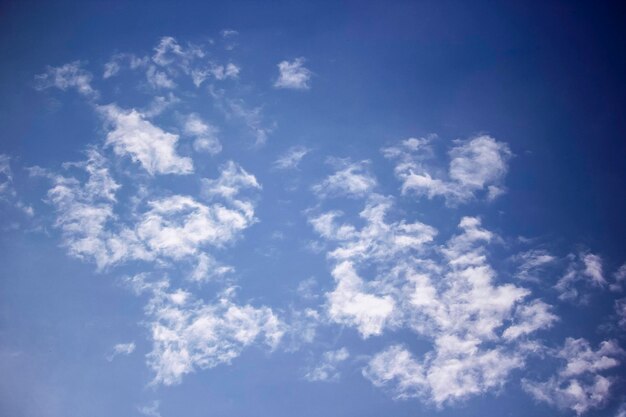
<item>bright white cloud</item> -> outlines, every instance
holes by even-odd
[[[570,409],[578,415],[582,415],[590,410],[604,407],[611,394],[611,388],[616,380],[612,377],[601,375],[601,373],[618,366],[625,352],[612,340],[602,342],[596,352],[592,349],[588,341],[584,339],[567,338],[563,347],[556,353],[556,357],[564,361],[564,365],[555,376],[544,382],[537,382],[526,379],[522,381],[524,389],[532,395],[536,400],[548,403],[561,409]]]
[[[219,131],[216,127],[202,120],[199,115],[192,113],[185,118],[183,127],[184,133],[195,138],[193,145],[194,149],[198,152],[205,152],[211,155],[215,155],[221,152],[222,146],[217,135]]]
[[[305,59],[301,57],[290,62],[286,60],[278,63],[279,75],[274,84],[274,88],[279,88],[301,90],[308,90],[310,87],[310,81],[312,74],[310,70],[304,67]]]
[[[363,371],[364,376],[377,386],[390,388],[395,398],[426,398],[438,405],[484,392],[490,389],[502,386],[511,370],[521,367],[523,362],[519,355],[511,354],[497,349],[481,351],[470,341],[463,341],[453,338],[441,340],[436,356],[427,355],[423,363],[419,363],[405,347],[394,345],[374,356]]]
[[[225,165],[217,180],[206,180],[207,194],[213,199],[219,197],[224,201],[206,205],[189,196],[177,195],[147,201],[145,211],[136,214],[135,223],[127,224],[119,219],[114,210],[117,202],[116,193],[120,186],[111,176],[105,158],[92,148],[85,162],[66,165],[86,171],[89,177],[83,182],[75,177],[47,174],[54,186],[48,191],[48,202],[55,207],[57,214],[55,226],[62,231],[64,244],[72,256],[94,261],[100,270],[129,260],[163,263],[172,260],[195,259],[196,267],[191,278],[199,281],[229,272],[229,268],[212,261],[202,250],[207,247],[221,247],[236,240],[242,231],[255,222],[254,206],[250,201],[238,198],[238,193],[247,188],[260,188],[254,177],[232,162]]]
[[[333,211],[309,218],[311,223],[321,237],[338,246],[329,248],[328,258],[337,262],[332,272],[337,286],[327,294],[326,314],[330,321],[353,327],[365,338],[383,334],[387,330],[407,328],[431,341],[433,348],[418,362],[405,347],[393,346],[374,356],[363,372],[375,385],[387,387],[398,398],[416,397],[441,406],[503,386],[512,370],[523,367],[532,342],[528,339],[537,331],[548,328],[557,320],[550,306],[539,300],[523,303],[529,295],[529,291],[511,284],[496,284],[497,274],[488,264],[486,244],[498,240],[495,235],[482,227],[480,218],[464,217],[459,224],[461,231],[442,246],[434,246],[435,229],[422,223],[388,222],[385,217],[392,205],[393,199],[373,195],[360,215],[366,224],[360,229],[337,221],[341,214]],[[367,271],[375,271],[374,276],[366,280],[357,270],[362,267]]]
[[[97,98],[99,93],[90,85],[93,77],[91,73],[83,69],[81,61],[75,61],[59,67],[54,67],[48,66],[46,72],[35,76],[35,87],[40,90],[54,87],[64,91],[71,88],[75,89],[82,95],[89,98]]]
[[[188,174],[193,172],[193,164],[191,158],[179,156],[176,150],[176,146],[179,139],[178,135],[166,132],[148,121],[143,114],[135,110],[124,110],[113,104],[100,106],[99,111],[109,126],[106,141],[106,146],[112,146],[116,154],[120,156],[129,155],[134,162],[139,162],[144,169],[151,175],[158,174]]]
[[[336,323],[350,325],[357,328],[363,338],[381,334],[386,324],[390,319],[394,309],[394,301],[389,295],[378,296],[368,292],[365,283],[356,273],[351,263],[346,261],[336,266],[332,273],[337,284],[335,289],[327,294],[328,300],[328,314],[331,320]]]
[[[203,183],[204,186],[203,191],[208,198],[212,198],[219,197],[231,200],[240,193],[243,189],[261,189],[261,185],[258,182],[255,176],[249,173],[236,163],[230,161],[221,167],[220,175],[216,180],[205,179]],[[237,202],[236,205],[246,211],[247,209],[242,202]]]
[[[328,177],[320,183],[313,186],[312,191],[321,198],[339,196],[346,196],[354,198],[364,197],[371,193],[376,186],[377,182],[368,169],[369,161],[364,161],[353,163],[346,160],[340,160],[334,159],[330,162],[335,164],[338,168],[336,172]]]
[[[448,171],[448,179],[436,177],[426,163],[434,154],[430,143],[437,137],[433,136],[418,139],[412,138],[402,141],[399,145],[382,149],[383,155],[390,159],[396,160],[395,174],[402,182],[402,194],[413,193],[418,196],[424,196],[430,199],[439,196],[444,198],[448,204],[453,205],[471,200],[481,191],[489,201],[504,193],[501,183],[508,170],[508,161],[512,154],[506,143],[498,142],[490,136],[484,135],[464,141],[456,141],[456,145],[449,152],[450,160]]]
[[[213,303],[205,303],[194,298],[190,293],[180,289],[170,291],[167,281],[153,282],[146,282],[145,276],[134,276],[128,283],[138,292],[148,292],[151,297],[145,310],[153,342],[152,351],[147,355],[148,365],[155,373],[153,384],[173,385],[180,383],[183,376],[197,369],[209,369],[221,364],[228,364],[242,353],[243,349],[255,343],[260,343],[271,349],[276,348],[284,333],[284,326],[270,308],[266,307],[257,308],[250,305],[238,305],[232,299],[234,289],[228,289]]]

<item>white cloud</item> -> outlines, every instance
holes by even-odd
[[[533,396],[536,400],[545,402],[561,409],[570,409],[578,415],[582,415],[592,409],[603,407],[609,398],[614,379],[600,374],[602,372],[617,367],[621,362],[617,359],[624,355],[624,351],[618,346],[616,342],[611,340],[602,342],[596,351],[592,350],[587,340],[567,338],[562,349],[556,352],[556,356],[566,362],[555,376],[544,382],[537,382],[526,379],[522,380],[523,388]]]
[[[414,138],[407,139],[396,146],[382,149],[384,157],[398,161],[395,168],[396,175],[402,182],[401,190],[403,194],[411,193],[431,199],[440,196],[444,198],[447,204],[453,205],[465,202],[475,198],[479,192],[483,193],[488,200],[493,200],[504,192],[501,183],[508,170],[508,161],[512,154],[506,143],[498,142],[490,136],[482,135],[466,141],[455,141],[456,145],[449,152],[450,160],[448,171],[448,179],[442,178],[436,178],[426,165],[426,161],[432,157],[433,151],[430,144],[436,137],[432,136],[418,139]]]
[[[287,61],[283,61],[278,64],[279,74],[278,78],[274,84],[274,88],[281,88],[301,90],[308,90],[310,87],[310,79],[312,75],[311,71],[304,67],[305,59],[301,57],[295,59],[291,62]]]
[[[321,237],[338,246],[329,248],[328,258],[337,262],[332,271],[337,286],[327,294],[326,314],[330,321],[353,327],[365,338],[383,334],[386,330],[409,329],[432,343],[432,349],[418,362],[404,347],[393,346],[375,356],[363,372],[376,385],[388,387],[398,398],[416,397],[440,406],[500,387],[506,382],[511,371],[524,366],[525,358],[536,346],[530,338],[537,331],[548,328],[557,320],[550,306],[539,300],[523,301],[530,295],[529,291],[511,284],[496,284],[497,275],[487,262],[486,244],[499,239],[483,227],[479,218],[465,217],[458,223],[462,232],[450,238],[444,246],[434,245],[435,229],[422,223],[388,222],[384,218],[392,205],[393,199],[373,195],[360,215],[366,224],[360,229],[337,221],[341,214],[333,211],[309,218],[311,223]],[[373,276],[366,278],[359,274],[359,267]]]
[[[117,59],[115,59],[115,58],[105,64],[103,74],[103,78],[106,79],[110,78],[118,74],[121,68],[121,66]]]
[[[146,74],[146,78],[151,86],[155,88],[172,89],[176,88],[176,83],[170,78],[166,72],[158,70],[156,66],[152,65],[147,68]]]
[[[333,211],[324,213],[318,216],[312,216],[309,220],[317,233],[324,238],[338,243],[338,247],[328,253],[329,257],[338,260],[353,260],[363,262],[369,260],[378,262],[392,259],[396,256],[418,250],[425,244],[432,241],[437,232],[434,228],[420,222],[408,223],[404,221],[388,223],[385,218],[393,203],[393,199],[374,194],[368,200],[364,209],[358,214],[365,222],[365,226],[360,230],[349,224],[337,224],[336,219],[341,216],[340,212]]]
[[[389,295],[379,296],[368,293],[364,282],[357,274],[350,262],[345,261],[336,266],[332,273],[337,284],[335,289],[327,294],[328,302],[328,315],[333,322],[341,324],[351,325],[357,328],[364,339],[374,335],[380,335],[394,310],[394,301]]]
[[[186,53],[174,37],[166,36],[161,38],[158,44],[154,49],[154,54],[152,57],[153,62],[161,66],[167,66],[180,59],[185,57],[187,53]]]
[[[502,335],[504,339],[511,340],[530,334],[538,330],[551,327],[553,323],[557,321],[558,317],[551,312],[551,306],[539,300],[535,300],[528,304],[518,306],[516,314],[516,322],[506,329]]]
[[[211,155],[215,155],[221,152],[222,146],[217,135],[219,131],[216,127],[202,120],[199,115],[192,113],[185,118],[183,129],[186,134],[195,138],[193,145],[194,149],[198,152],[205,152]]]
[[[121,355],[129,355],[134,352],[134,351],[136,347],[134,342],[129,342],[131,343],[125,343],[117,344],[113,347],[112,351],[107,357],[107,361],[112,361],[116,356]]]
[[[356,198],[363,197],[369,195],[377,185],[376,179],[370,173],[368,169],[369,161],[363,161],[354,163],[344,160],[331,160],[338,168],[336,172],[328,177],[320,183],[313,186],[312,191],[321,198],[339,196],[346,196]]]
[[[221,37],[224,44],[224,48],[227,50],[231,50],[235,48],[237,45],[236,38],[238,37],[239,33],[238,31],[230,29],[225,29],[220,32]]]
[[[111,176],[108,168],[106,159],[94,149],[90,149],[87,153],[87,160],[83,162],[65,166],[68,168],[74,166],[82,169],[88,173],[88,179],[82,183],[76,177],[66,177],[61,175],[47,174],[52,183],[52,187],[47,194],[47,200],[56,210],[57,217],[54,225],[61,230],[63,235],[63,243],[71,255],[81,259],[92,259],[100,269],[117,260],[121,255],[110,247],[107,242],[112,237],[107,226],[116,219],[113,208],[116,200],[116,193],[120,186]]]
[[[80,94],[89,98],[97,98],[99,94],[96,90],[92,88],[91,83],[93,77],[91,73],[83,69],[81,61],[75,61],[59,67],[54,67],[48,66],[46,72],[35,76],[36,88],[40,90],[46,89],[51,87],[55,87],[64,91],[70,88],[76,89]]]
[[[146,308],[146,313],[153,343],[152,351],[147,355],[148,365],[155,373],[153,384],[173,385],[180,383],[183,376],[196,370],[212,368],[221,364],[228,364],[242,353],[244,348],[259,343],[273,350],[277,347],[284,333],[284,326],[270,308],[266,307],[255,308],[250,305],[237,305],[232,299],[233,289],[226,290],[213,304],[197,300],[189,293],[183,290],[170,291],[167,281],[148,283],[143,276],[136,276],[130,280],[130,284],[139,292],[150,292],[150,300]]]
[[[605,287],[607,283],[603,275],[602,268],[602,260],[598,255],[582,252],[577,255],[572,254],[568,255],[569,264],[565,273],[559,280],[554,288],[559,292],[559,299],[567,301],[586,303],[590,294],[582,292],[581,283],[583,287],[590,287],[601,288]]]
[[[274,166],[278,169],[284,170],[289,169],[296,169],[301,161],[311,150],[303,146],[294,146],[290,148],[283,154],[274,162]]]
[[[154,97],[149,105],[145,109],[140,112],[144,117],[148,118],[152,118],[161,114],[166,110],[171,107],[181,102],[180,99],[170,92],[165,96],[158,96]]]
[[[214,278],[221,277],[234,271],[233,267],[222,265],[219,263],[209,255],[205,253],[202,253],[197,256],[198,262],[191,275],[191,280],[199,282],[206,281]]]
[[[206,196],[210,198],[220,197],[231,200],[239,194],[243,189],[261,189],[261,185],[258,182],[255,176],[249,173],[240,166],[232,161],[229,161],[221,167],[220,175],[216,180],[206,179],[203,180],[203,191]],[[235,204],[244,211],[248,211],[242,201]]]
[[[188,196],[177,195],[149,202],[150,209],[142,217],[141,222],[137,225],[136,232],[139,239],[144,242],[150,253],[174,259],[178,259],[197,254],[200,247],[207,245],[220,247],[234,240],[242,230],[250,226],[255,220],[252,206],[242,202],[238,208],[230,208],[217,204],[207,206]]]
[[[497,349],[482,351],[477,349],[473,343],[452,338],[441,340],[436,356],[427,355],[422,365],[416,361],[409,351],[400,345],[395,345],[374,356],[363,371],[363,375],[375,385],[381,387],[390,387],[395,398],[426,398],[438,405],[448,402],[458,400],[502,386],[511,370],[521,367],[523,362],[519,355],[511,354]]]
[[[141,57],[128,53],[118,53],[113,55],[109,61],[104,66],[103,79],[108,79],[117,76],[123,68],[129,68],[133,70],[140,68],[145,68],[149,62],[149,57],[145,56]]]
[[[144,169],[151,175],[158,174],[188,174],[194,171],[192,161],[189,157],[182,157],[177,154],[176,147],[179,137],[175,134],[169,133],[147,121],[144,115],[136,110],[124,110],[113,104],[101,106],[98,109],[109,125],[109,130],[107,134],[106,145],[113,147],[115,153],[120,156],[130,155],[134,162],[139,162]]]
[[[347,349],[344,347],[334,351],[328,351],[323,354],[322,362],[306,373],[305,378],[310,381],[320,382],[335,381],[339,380],[340,374],[337,368],[338,364],[348,359],[350,355]]]
[[[545,272],[544,268],[556,261],[556,257],[545,250],[541,249],[533,249],[518,254],[513,257],[513,260],[520,264],[515,274],[516,278],[523,280],[536,282],[541,281],[541,275]]]
[[[87,181],[79,181],[76,177],[48,174],[53,184],[48,193],[48,202],[55,207],[57,215],[55,226],[62,231],[64,244],[72,256],[94,261],[99,270],[129,260],[164,263],[168,260],[195,260],[196,266],[191,278],[200,281],[229,272],[229,268],[212,261],[202,250],[208,246],[221,247],[236,240],[242,231],[256,221],[253,203],[237,197],[245,188],[260,188],[255,178],[233,163],[226,164],[217,180],[206,180],[207,193],[213,199],[221,197],[224,201],[206,205],[188,196],[176,195],[146,201],[147,210],[136,214],[134,221],[130,226],[120,220],[114,210],[117,202],[116,193],[120,186],[111,176],[104,157],[92,148],[85,162],[65,165],[85,170],[88,175]]]

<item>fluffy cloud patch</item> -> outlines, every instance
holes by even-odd
[[[436,229],[421,223],[389,222],[384,219],[393,203],[392,199],[373,195],[360,215],[366,224],[360,229],[337,221],[342,214],[334,211],[311,217],[310,222],[321,237],[338,246],[329,248],[328,257],[337,263],[331,271],[337,286],[327,294],[326,314],[330,321],[355,328],[363,338],[379,336],[390,330],[406,328],[431,341],[433,348],[418,361],[404,346],[393,345],[373,357],[362,373],[376,385],[386,387],[398,398],[415,397],[439,405],[458,401],[503,386],[512,370],[522,368],[533,344],[530,338],[537,331],[548,328],[558,319],[549,305],[537,299],[526,301],[531,291],[511,284],[496,284],[497,275],[488,262],[486,245],[498,238],[482,226],[479,218],[465,216],[459,223],[460,233],[452,237],[442,246],[435,245]],[[359,268],[374,274],[367,279],[359,274]]]
[[[204,121],[196,114],[189,114],[184,121],[183,129],[186,134],[195,138],[193,144],[194,150],[198,152],[205,152],[211,155],[215,155],[221,152],[222,146],[217,136],[219,131],[216,127]]]
[[[312,74],[310,70],[304,67],[305,59],[301,57],[290,62],[286,60],[278,63],[279,75],[274,84],[275,88],[302,90],[308,90],[310,87],[310,81]]]
[[[153,384],[173,385],[180,383],[183,376],[197,369],[207,369],[223,364],[228,364],[242,353],[244,348],[258,343],[272,349],[276,348],[284,333],[284,326],[270,308],[236,304],[232,299],[233,289],[226,290],[214,303],[205,303],[194,298],[190,293],[180,289],[170,290],[168,281],[148,282],[144,276],[135,276],[129,280],[129,284],[139,293],[147,292],[150,296],[146,311],[153,344],[152,350],[147,356],[148,364],[155,374]]]
[[[193,164],[190,158],[179,156],[176,150],[176,145],[178,141],[178,135],[166,132],[146,120],[145,116],[136,110],[123,110],[114,104],[99,107],[100,112],[110,126],[107,134],[106,145],[113,147],[115,154],[122,156],[129,155],[134,162],[138,162],[150,175],[159,174],[188,174],[193,172]]]
[[[55,207],[57,214],[55,226],[62,231],[64,244],[71,255],[82,259],[93,260],[100,269],[131,260],[166,262],[170,260],[197,259],[197,266],[192,276],[194,280],[202,280],[207,277],[226,273],[230,269],[213,261],[203,250],[206,246],[221,247],[235,240],[243,230],[256,222],[253,204],[247,200],[237,198],[240,191],[247,188],[260,188],[254,177],[232,162],[226,165],[217,180],[206,180],[211,198],[221,197],[223,201],[206,205],[189,196],[177,195],[147,201],[147,210],[136,214],[136,223],[128,224],[120,220],[114,210],[117,203],[116,193],[120,186],[112,177],[105,158],[93,148],[85,161],[70,166],[87,172],[87,179],[82,181],[74,177],[55,174],[47,174],[53,185],[48,192],[48,202]]]
[[[412,138],[402,141],[399,145],[382,149],[383,155],[388,158],[396,161],[395,174],[402,182],[401,190],[403,194],[411,193],[431,199],[439,196],[444,198],[448,204],[454,205],[474,199],[480,192],[489,200],[493,200],[505,191],[501,184],[508,170],[508,161],[512,154],[507,144],[496,140],[489,136],[483,135],[464,141],[456,141],[456,145],[449,152],[448,178],[435,176],[426,163],[433,155],[431,143],[436,137]]]
[[[371,193],[377,184],[376,179],[369,173],[368,168],[369,161],[365,161],[354,163],[344,160],[333,159],[329,161],[338,167],[337,171],[320,183],[313,186],[312,189],[315,194],[322,198],[340,196],[346,196],[354,198],[363,197]]]

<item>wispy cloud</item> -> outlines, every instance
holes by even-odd
[[[320,183],[313,186],[312,189],[315,194],[321,198],[341,196],[356,198],[364,197],[370,194],[376,186],[377,182],[375,178],[369,171],[369,161],[353,162],[347,160],[332,158],[329,163],[336,166],[337,170]]]
[[[46,72],[35,76],[35,88],[41,90],[54,87],[64,91],[71,88],[75,89],[82,95],[89,98],[97,98],[99,95],[98,91],[93,88],[91,84],[93,77],[91,73],[82,68],[83,63],[79,61],[76,61],[57,67],[48,66]]]
[[[616,379],[600,374],[610,369],[617,367],[625,353],[618,345],[616,341],[611,340],[602,342],[596,352],[592,349],[588,341],[584,339],[567,338],[564,345],[559,351],[555,352],[555,356],[565,362],[564,366],[560,369],[556,375],[544,382],[537,382],[526,379],[522,381],[523,388],[533,396],[536,400],[548,403],[562,409],[570,409],[580,416],[591,409],[603,407],[611,395],[611,389]]]
[[[129,355],[134,352],[134,351],[136,347],[134,342],[129,342],[131,343],[125,343],[117,344],[113,347],[112,351],[108,356],[107,354],[107,359],[108,361],[112,361],[116,356],[121,355]]]
[[[183,126],[183,129],[186,134],[195,138],[193,144],[194,150],[198,152],[205,152],[211,155],[215,155],[221,152],[222,146],[218,137],[219,129],[201,119],[198,114],[192,113],[185,118]]]
[[[274,166],[278,169],[284,170],[291,169],[296,169],[301,161],[312,149],[302,146],[292,146],[276,160],[274,162]]]
[[[340,363],[347,360],[350,356],[347,348],[343,347],[343,348],[333,351],[324,352],[321,362],[312,369],[307,372],[305,376],[306,379],[313,382],[326,382],[337,381],[341,375],[337,368]]]

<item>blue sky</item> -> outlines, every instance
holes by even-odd
[[[0,414],[15,416],[413,416],[625,416],[626,306],[626,189],[624,104],[625,36],[618,4],[451,2],[232,2],[28,2],[4,2],[0,7],[0,231]]]

